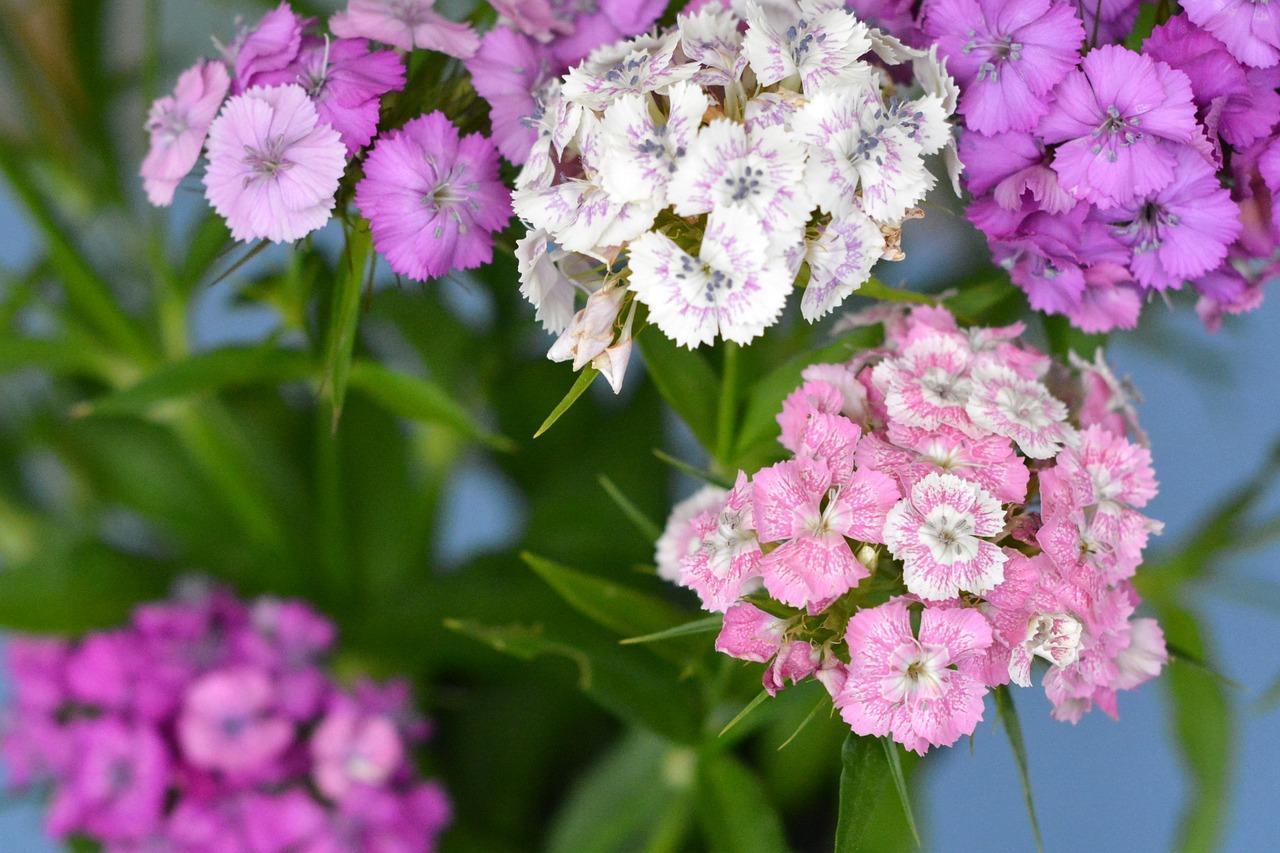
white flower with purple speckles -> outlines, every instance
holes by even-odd
[[[517,242],[515,252],[521,284],[521,293],[535,307],[535,318],[549,332],[559,335],[567,329],[574,315],[574,299],[577,292],[590,294],[598,288],[603,279],[602,265],[589,257],[549,246],[546,230],[534,229]]]
[[[640,301],[649,307],[651,321],[678,344],[691,348],[711,342],[717,337],[746,345],[779,317],[793,281],[777,258],[772,258],[756,235],[759,225],[748,212],[731,207],[711,213],[697,258],[689,254],[672,240],[659,232],[647,232],[630,245],[630,286]]]
[[[804,319],[814,322],[840,305],[846,297],[869,279],[872,266],[879,259],[885,244],[884,236],[877,225],[863,211],[855,209],[850,215],[833,220],[825,225],[818,239],[809,244],[805,258],[810,267],[811,276],[803,297],[801,307]]]
[[[838,88],[821,91],[796,117],[792,126],[809,145],[806,182],[817,205],[834,216],[846,216],[858,203],[855,194],[860,192],[861,208],[875,220],[889,222],[899,220],[923,198],[935,181],[923,162],[923,147],[901,127],[891,126],[888,113],[875,92]]]
[[[709,97],[698,87],[686,81],[672,85],[669,92],[669,113],[664,121],[655,120],[652,109],[653,101],[649,95],[622,95],[605,113],[602,128],[603,155],[609,166],[599,171],[605,189],[617,198],[638,202],[652,200],[658,209],[666,206],[667,186],[693,140],[703,115],[709,104]]]
[[[691,82],[705,86],[726,86],[740,80],[747,66],[747,58],[742,49],[742,35],[738,29],[738,18],[730,11],[712,4],[691,15],[681,15],[677,20],[681,49],[688,59],[703,66],[690,78]]]
[[[744,40],[744,50],[760,84],[765,87],[797,75],[805,95],[811,96],[821,87],[835,81],[867,83],[874,73],[869,64],[858,61],[872,46],[868,28],[847,12],[838,0],[803,0],[799,5],[799,16],[782,14],[755,5],[747,13],[748,26]]]
[[[679,34],[674,32],[661,38],[645,36],[597,49],[590,57],[565,75],[563,89],[565,98],[595,109],[603,109],[621,95],[630,93],[641,94],[657,91],[691,76],[699,69],[699,64],[678,64],[674,55],[679,45]]]
[[[646,232],[653,223],[658,208],[651,202],[631,203],[618,200],[593,182],[576,180],[541,189],[517,190],[513,195],[513,207],[517,215],[536,228],[541,228],[554,235],[557,242],[570,251],[599,256],[603,249],[622,245]]]
[[[749,134],[743,125],[729,120],[717,120],[702,129],[689,147],[668,188],[668,195],[677,214],[688,216],[731,208],[749,212],[779,250],[796,243],[812,208],[812,203],[804,186],[804,151],[782,127],[776,127]]]

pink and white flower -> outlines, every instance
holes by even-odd
[[[655,563],[659,577],[673,582],[679,579],[682,569],[681,559],[696,553],[703,543],[695,531],[693,521],[705,511],[717,511],[723,506],[728,492],[716,486],[706,485],[697,492],[676,504],[672,509],[662,533],[655,544]]]
[[[1012,439],[1028,457],[1039,459],[1051,458],[1066,444],[1073,440],[1075,432],[1067,422],[1066,405],[1053,396],[1042,383],[1021,377],[1011,369],[1000,365],[984,364],[974,369],[972,392],[965,408],[974,423],[996,434]]]
[[[962,591],[981,593],[991,590],[1002,580],[1006,554],[988,538],[998,536],[1004,527],[1004,512],[999,502],[979,486],[951,474],[933,473],[916,483],[905,497],[888,512],[884,530],[884,539],[892,554],[903,561],[903,580],[908,590],[924,599],[937,601],[955,597]]]
[[[740,472],[735,485],[718,508],[710,508],[695,516],[692,525],[694,535],[700,543],[695,551],[680,558],[681,567],[680,584],[697,592],[705,609],[715,612],[723,612],[754,586],[758,577],[762,554],[754,525],[753,488],[745,473]]]
[[[160,98],[152,104],[146,125],[150,138],[150,148],[139,170],[149,202],[157,206],[167,206],[172,203],[176,187],[195,165],[199,157],[211,124],[228,91],[230,80],[226,67],[221,62],[201,60],[181,75],[172,95]]]
[[[961,608],[923,608],[918,638],[912,633],[909,605],[898,599],[874,608],[860,611],[849,620],[846,637],[851,656],[843,688],[833,697],[842,717],[858,735],[891,736],[908,749],[923,755],[931,746],[945,746],[972,732],[982,717],[986,685],[956,667],[988,648],[993,640],[989,623],[978,611]]]

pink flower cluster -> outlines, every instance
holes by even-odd
[[[429,733],[426,723],[412,715],[408,683],[338,685],[323,666],[335,640],[333,625],[300,602],[263,598],[245,604],[224,591],[191,586],[172,601],[140,606],[126,628],[92,633],[77,641],[17,637],[7,645],[8,671],[16,697],[6,713],[0,747],[11,784],[49,783],[53,792],[45,826],[53,837],[81,836],[100,843],[106,853],[164,850],[173,853],[427,853],[450,818],[450,804],[439,784],[419,779],[408,751]]]
[[[824,684],[855,733],[891,737],[917,753],[974,731],[988,689],[1011,682],[1029,687],[1034,656],[1049,664],[1043,682],[1056,718],[1075,721],[1095,704],[1115,717],[1117,691],[1133,688],[1157,674],[1167,659],[1161,630],[1152,619],[1132,618],[1139,599],[1130,582],[1150,535],[1162,527],[1139,511],[1157,492],[1148,450],[1127,438],[1136,429],[1123,388],[1100,360],[1073,373],[1017,339],[1023,327],[962,329],[945,309],[924,307],[886,319],[886,344],[847,363],[810,366],[778,417],[787,459],[748,476],[741,471],[731,491],[708,487],[675,508],[656,551],[659,573],[697,592],[707,610],[725,613],[717,649],[734,657],[767,664],[763,682],[770,694],[811,674]]]
[[[221,60],[203,60],[182,75],[174,94],[154,103],[148,123],[152,147],[140,170],[149,199],[158,206],[171,204],[176,188],[206,150],[205,195],[238,240],[294,241],[321,227],[331,218],[347,164],[368,149],[355,203],[370,221],[374,242],[396,272],[421,281],[453,270],[473,268],[492,260],[493,234],[505,226],[511,215],[508,191],[499,179],[497,150],[488,139],[476,133],[463,139],[441,112],[419,117],[377,140],[382,95],[404,88],[404,60],[395,50],[373,49],[373,40],[404,50],[424,48],[466,58],[474,54],[480,42],[469,26],[449,22],[431,9],[433,0],[353,0],[347,10],[332,16],[332,36],[319,30],[314,20],[298,17],[285,2],[238,35]]]

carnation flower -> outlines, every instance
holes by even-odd
[[[534,140],[516,184],[512,207],[531,231],[521,250],[522,288],[550,330],[562,333],[578,291],[590,298],[600,287],[625,287],[623,308],[640,303],[652,324],[680,345],[692,347],[722,339],[747,344],[778,319],[796,282],[808,285],[801,309],[810,322],[830,312],[868,279],[876,259],[901,259],[900,230],[934,182],[923,159],[949,146],[956,89],[934,53],[915,50],[867,27],[847,11],[823,0],[806,0],[795,8],[777,3],[744,11],[713,5],[689,8],[671,29],[598,49],[560,83],[547,83],[529,120]],[[514,98],[542,75],[521,52],[519,85],[493,86]],[[909,64],[924,93],[891,83],[890,68]],[[627,352],[620,329],[607,351]]]
[[[176,187],[195,165],[199,157],[210,126],[228,91],[230,80],[225,66],[221,62],[201,60],[180,76],[172,96],[160,98],[151,105],[146,128],[150,136],[150,150],[139,169],[149,201],[155,206],[167,206],[172,203]]]
[[[479,38],[467,24],[454,23],[432,10],[436,0],[349,0],[346,10],[334,14],[330,20],[330,28],[335,35],[345,38],[363,38],[381,42],[409,52],[417,48],[436,51],[464,59],[474,55],[479,46]]]
[[[453,270],[471,269],[491,261],[494,233],[504,227],[511,217],[506,187],[498,179],[498,154],[491,141],[476,133],[462,138],[444,114],[438,111],[409,121],[402,129],[380,137],[364,163],[364,177],[356,188],[355,204],[370,222],[375,247],[383,254],[394,271],[418,281],[439,277]]]
[[[315,106],[301,87],[294,84],[270,88],[254,87],[230,99],[210,127],[208,146],[209,165],[204,178],[206,196],[217,212],[227,220],[233,239],[244,241],[261,238],[276,242],[294,241],[324,225],[330,217],[336,192],[346,164],[346,149],[337,131],[319,122]]]
[[[1139,601],[1130,583],[1148,539],[1161,525],[1138,512],[1156,493],[1150,453],[1128,437],[1139,435],[1127,394],[1097,353],[1093,362],[1073,361],[1074,375],[1019,339],[1022,326],[964,329],[944,307],[884,308],[860,322],[884,322],[885,344],[844,364],[811,365],[778,414],[780,444],[791,456],[738,479],[731,495],[696,513],[690,503],[677,508],[662,536],[662,551],[684,550],[678,583],[695,590],[706,609],[726,614],[716,649],[763,665],[762,684],[771,695],[810,677],[821,681],[855,734],[888,736],[917,752],[953,743],[981,720],[986,690],[1009,683],[1031,686],[1036,658],[1049,670],[1042,683],[1059,719],[1076,719],[1095,704],[1114,715],[1119,691],[1133,689],[1158,673],[1167,658],[1158,625],[1134,615]]]
[[[449,803],[439,785],[419,779],[407,750],[427,733],[409,711],[407,683],[340,685],[325,668],[334,637],[333,625],[301,602],[264,599],[244,604],[222,590],[190,587],[173,601],[140,605],[128,626],[70,642],[13,637],[5,645],[15,692],[4,718],[0,746],[12,784],[46,786],[52,794],[45,827],[56,838],[74,837],[112,851],[261,851],[394,850],[403,853],[431,853],[438,833],[449,822]],[[314,683],[313,696],[293,696],[299,684]],[[109,660],[113,664],[97,679],[89,668]],[[154,699],[157,692],[170,697],[163,707]]]

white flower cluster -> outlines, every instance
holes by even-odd
[[[952,145],[950,123],[958,90],[933,51],[918,51],[860,22],[837,0],[774,1],[766,7],[749,3],[744,19],[715,2],[679,19],[675,30],[603,47],[541,93],[535,147],[518,179],[513,206],[530,230],[517,249],[523,291],[547,329],[562,336],[548,355],[581,366],[592,362],[619,389],[637,301],[647,307],[648,319],[678,344],[692,348],[721,338],[745,344],[776,322],[796,281],[807,281],[800,309],[809,322],[826,315],[866,281],[877,259],[901,259],[900,228],[935,182],[923,158]],[[887,67],[909,63],[924,94],[906,100]],[[588,293],[587,306],[575,312],[576,293]]]

